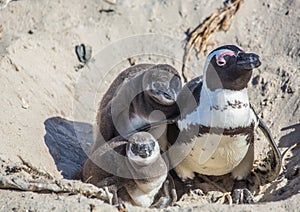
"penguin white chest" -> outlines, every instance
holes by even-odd
[[[137,185],[133,186],[129,187],[130,186],[125,186],[127,190],[127,191],[135,205],[146,207],[150,207],[154,200],[155,196],[159,191],[167,177],[167,174],[166,174],[159,177],[148,182],[143,182],[135,181]]]
[[[191,150],[187,157],[179,164],[178,169],[184,166],[184,170],[180,171],[183,178],[192,178],[191,176],[193,172],[208,175],[223,175],[231,172],[242,160],[245,156],[248,150],[249,144],[247,141],[247,135],[232,135],[234,136],[226,135],[209,134],[205,134],[200,137],[194,137],[189,144]],[[186,171],[188,173],[183,173]]]

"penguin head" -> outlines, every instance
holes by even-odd
[[[165,64],[159,64],[146,71],[143,78],[143,88],[146,93],[156,102],[163,105],[170,105],[174,104],[177,98],[177,96],[180,91],[182,87],[181,79],[177,72],[172,66]]]
[[[146,166],[152,163],[157,160],[157,159],[160,155],[160,148],[158,143],[156,139],[150,134],[146,132],[137,132],[128,138],[127,151],[127,156],[130,162],[141,166]]]
[[[227,46],[222,46],[214,50],[209,54],[205,65],[204,72],[204,83],[209,90],[213,91],[217,89],[241,90],[247,87],[247,85],[251,77],[253,69],[259,67],[261,63],[259,56],[253,53],[246,53],[240,48],[236,46],[232,45],[225,45]]]

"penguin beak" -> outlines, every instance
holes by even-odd
[[[153,148],[149,147],[149,145],[142,144],[140,147],[139,152],[139,156],[143,158],[146,158],[152,155],[152,149]]]
[[[163,95],[165,99],[172,100],[173,100],[173,97],[171,92],[162,92],[161,94]]]
[[[164,97],[167,99],[171,100],[176,101],[177,96],[175,91],[172,89],[168,89],[168,91],[166,92],[164,92]]]
[[[162,97],[169,102],[170,102],[170,104],[176,101],[176,94],[173,90],[167,89],[169,90],[163,90],[165,91],[161,90],[152,92],[157,94],[157,95]],[[167,103],[166,101],[165,103]]]
[[[261,62],[259,56],[253,53],[246,53],[240,52],[237,57],[237,60],[236,65],[242,69],[247,70],[251,70],[260,66],[261,64]]]

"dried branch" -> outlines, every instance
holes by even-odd
[[[14,174],[9,174],[5,176],[0,173],[0,189],[12,189],[24,191],[57,193],[80,194],[87,197],[91,197],[110,202],[113,196],[107,189],[103,188],[99,188],[91,184],[84,183],[80,181],[76,180],[55,179],[51,174],[44,170],[39,169],[33,166],[30,162],[26,161],[21,157],[19,156],[22,162],[22,166],[14,166],[12,170]],[[31,175],[35,180],[26,179],[22,177],[15,175],[22,170]]]
[[[188,41],[185,47],[185,52],[183,57],[182,74],[185,82],[190,80],[188,72],[185,65],[189,59],[191,50],[195,47],[197,48],[197,51],[203,54],[206,48],[208,41],[212,34],[220,30],[227,31],[229,28],[233,18],[239,10],[242,4],[242,0],[233,0],[229,2],[225,0],[224,7],[219,9],[206,19],[191,32],[188,36]]]

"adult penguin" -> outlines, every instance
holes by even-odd
[[[246,179],[250,172],[253,166],[254,156],[254,132],[258,125],[264,132],[270,135],[266,126],[258,118],[250,104],[248,96],[247,86],[252,74],[252,70],[260,66],[261,64],[259,56],[252,53],[246,53],[239,47],[232,45],[226,45],[213,50],[208,56],[203,73],[203,77],[198,77],[186,84],[179,95],[177,100],[181,114],[175,124],[169,126],[168,134],[168,138],[171,145],[168,152],[171,163],[179,177],[188,184],[192,183],[196,173],[205,175],[218,176],[231,173],[235,181],[233,188],[232,196],[235,203],[251,203],[253,199],[252,195],[247,188],[247,183]],[[273,140],[271,144],[277,157],[276,170],[280,167],[281,161],[280,154]]]

